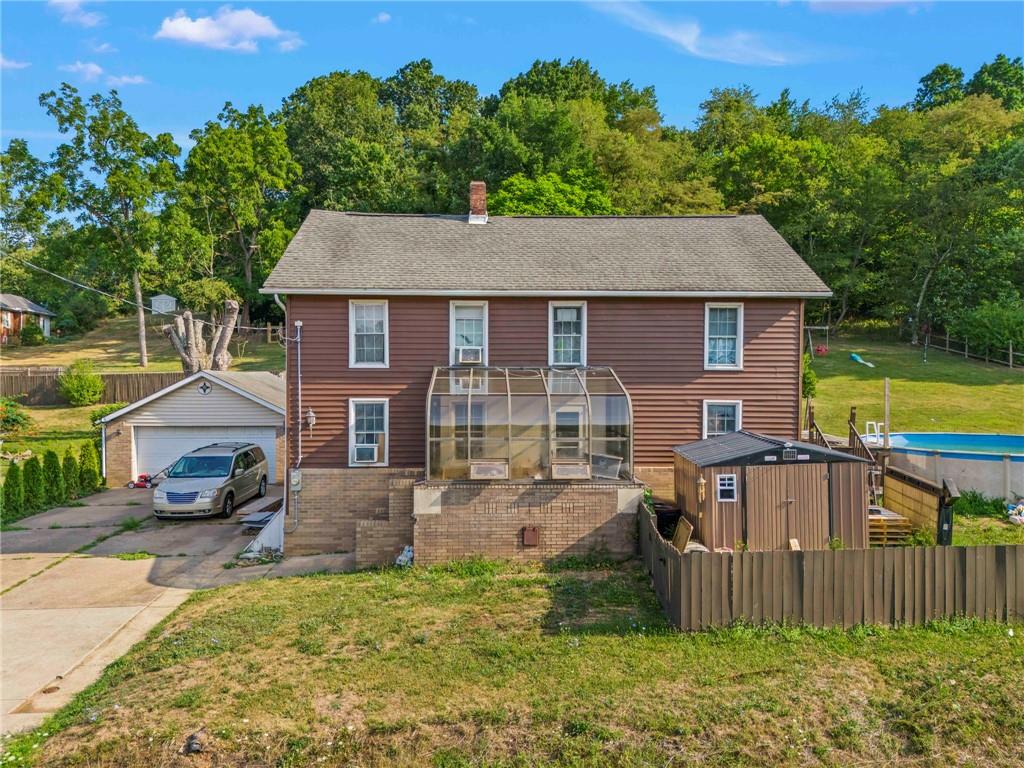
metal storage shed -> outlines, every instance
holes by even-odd
[[[745,548],[752,551],[789,549],[791,540],[797,540],[801,549],[826,549],[832,539],[838,539],[846,549],[868,547],[868,461],[855,456],[803,442],[738,431],[675,447],[674,463],[677,504],[694,528],[694,535],[711,550]]]

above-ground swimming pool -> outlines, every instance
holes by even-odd
[[[891,457],[889,462],[894,466],[938,482],[945,478],[953,479],[961,490],[975,489],[989,496],[1013,499],[1024,494],[1024,435],[1005,434],[906,432],[890,434]]]

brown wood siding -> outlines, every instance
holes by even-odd
[[[672,465],[672,446],[701,438],[703,399],[743,400],[743,428],[783,437],[797,436],[799,407],[800,300],[753,300],[744,302],[744,371],[704,371],[704,300],[695,299],[588,299],[588,364],[613,366],[631,395],[635,411],[635,465]],[[335,296],[290,296],[287,328],[294,335],[294,320],[303,320],[303,411],[313,407],[317,420],[313,432],[303,431],[303,465],[315,467],[339,467],[348,465],[347,444],[348,397],[390,397],[390,466],[424,467],[425,403],[432,366],[448,364],[449,299],[444,297],[389,297],[390,369],[349,369],[348,364],[348,298]],[[489,362],[493,365],[546,365],[548,353],[548,300],[535,298],[489,298]],[[293,344],[289,350],[289,422],[293,461],[296,454],[296,356]]]

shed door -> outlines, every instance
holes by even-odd
[[[275,479],[276,453],[276,431],[274,427],[209,426],[174,427],[138,426],[135,430],[136,472],[154,474],[172,464],[184,454],[203,446],[218,442],[244,441],[258,444],[267,456],[270,481]]]
[[[828,464],[811,464],[797,465],[789,464],[772,466],[751,466],[746,468],[747,539],[749,550],[757,551],[789,549],[789,539],[798,539],[801,549],[823,549],[828,547]]]

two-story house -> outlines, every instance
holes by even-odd
[[[262,288],[286,307],[289,467],[298,470],[288,494],[288,552],[356,551],[360,564],[389,561],[402,545],[415,543],[417,560],[425,563],[473,553],[511,557],[548,556],[597,548],[623,554],[632,546],[633,516],[643,483],[672,499],[674,445],[742,428],[784,437],[799,435],[803,302],[830,296],[828,288],[761,216],[585,217],[487,217],[484,184],[472,183],[469,216],[311,212]]]

